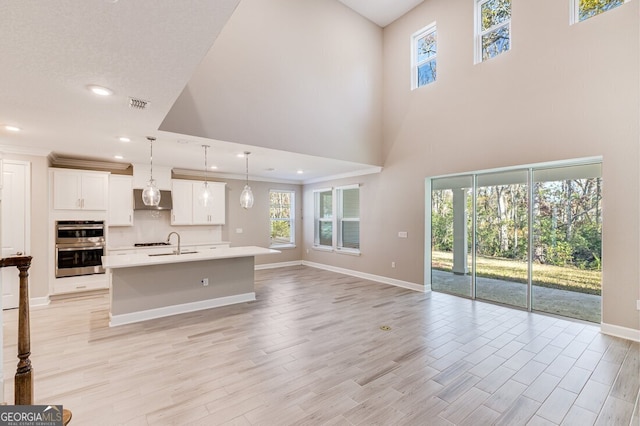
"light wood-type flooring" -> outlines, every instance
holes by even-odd
[[[438,293],[421,293],[304,266],[256,271],[257,301],[112,328],[108,327],[108,297],[104,294],[57,301],[31,311],[31,331],[36,404],[58,403],[73,411],[72,425],[469,425],[592,425],[638,425],[637,397],[640,384],[640,344],[600,334],[598,326],[510,309]],[[5,311],[4,369],[6,401],[12,401],[16,354],[17,311]]]

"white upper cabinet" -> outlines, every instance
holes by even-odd
[[[211,202],[204,206],[200,200],[200,193],[203,183],[200,181],[178,180],[173,179],[172,192],[173,205],[171,221],[171,225],[224,225],[226,216],[225,213],[226,206],[225,183],[219,182],[210,182],[208,183],[212,196]]]
[[[189,225],[193,224],[192,213],[193,206],[192,185],[192,181],[178,180],[172,180],[172,206],[171,225]]]
[[[109,197],[108,220],[108,226],[133,226],[133,177],[125,175],[110,175],[109,180]]]
[[[211,200],[205,207],[200,199],[200,194],[203,188],[203,182],[199,182],[193,184],[193,224],[225,224],[225,183],[215,182],[209,182],[208,186],[211,193]]]
[[[104,211],[108,209],[108,181],[109,173],[105,172],[84,171],[69,169],[51,169],[51,176],[53,183],[53,208],[60,210],[102,210]]]

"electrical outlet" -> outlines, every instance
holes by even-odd
[[[236,228],[235,232],[238,234],[242,234],[243,232],[243,228]]]
[[[306,252],[306,254],[309,254],[309,250],[307,247]]]
[[[399,231],[398,234],[398,238],[407,238],[408,236],[408,232],[404,231]]]
[[[392,261],[391,263],[391,267],[394,268],[396,267],[396,265],[395,261]]]
[[[200,281],[203,286],[207,286],[209,285],[209,281],[208,278],[204,278]]]

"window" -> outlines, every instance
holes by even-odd
[[[475,13],[476,19],[476,63],[490,59],[510,49],[511,27],[511,0],[477,0]]]
[[[292,191],[286,191],[270,190],[270,243],[271,247],[295,246],[295,193]]]
[[[314,205],[315,209],[314,220],[314,247],[318,249],[334,250],[342,252],[360,254],[360,218],[359,185],[352,185],[330,189],[314,190]]]
[[[630,0],[572,0],[572,11],[573,15],[572,22],[574,23],[579,22],[617,7]]]
[[[314,195],[315,200],[314,235],[314,245],[318,247],[333,247],[333,196],[331,188],[326,190],[316,191]]]
[[[346,249],[359,250],[360,246],[359,239],[360,230],[359,207],[359,186],[351,186],[336,189],[338,205],[338,240],[337,245],[338,249]]]
[[[436,81],[436,65],[437,41],[436,24],[433,23],[416,33],[412,37],[412,60],[413,64],[412,69],[412,88],[414,89]]]

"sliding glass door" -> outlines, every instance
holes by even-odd
[[[600,163],[585,165],[539,169],[533,171],[534,191],[535,201],[533,211],[534,226],[532,274],[532,309],[600,323],[602,221],[601,214],[602,188]]]
[[[477,176],[476,202],[476,298],[527,308],[528,256],[528,198],[527,170],[483,174]]]
[[[459,176],[452,178],[434,179],[432,183],[431,204],[432,208],[431,215],[431,281],[433,289],[467,297],[471,297],[472,283],[471,266],[472,258],[470,250],[472,225],[471,220],[473,215],[468,213],[471,209],[473,181],[473,176]]]
[[[532,167],[428,179],[430,193],[428,219],[430,244],[427,249],[430,264],[428,280],[433,290],[505,304],[525,309],[541,311],[600,323],[602,191],[601,162]]]

